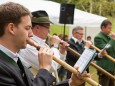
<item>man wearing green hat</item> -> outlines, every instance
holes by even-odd
[[[50,21],[47,13],[46,12],[46,11],[41,10],[39,11],[33,12],[32,15],[33,15],[32,22],[32,29],[34,36],[33,34],[33,38],[32,36],[31,39],[38,43],[40,45],[46,46],[49,47],[45,42],[45,38],[46,39],[48,34],[50,31],[50,25],[51,21]],[[38,68],[39,62],[38,64],[37,58],[38,52],[33,46],[27,45],[26,49],[23,49],[19,52],[21,59],[26,66],[29,67],[31,66],[36,70],[40,69]],[[50,43],[51,45],[51,49],[54,53],[54,57],[55,56],[63,60],[65,60],[66,54],[65,46],[68,46],[68,44],[61,40],[60,40],[58,36],[53,36],[51,39]],[[53,61],[51,70],[49,71],[52,72],[55,74],[58,68],[59,68],[59,64],[54,61]],[[59,48],[59,50],[55,47],[59,47],[54,45],[58,45],[60,42],[64,45]]]

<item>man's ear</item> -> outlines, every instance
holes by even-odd
[[[8,26],[8,30],[11,34],[15,34],[15,25],[13,23],[9,23]]]
[[[103,25],[101,29],[104,29],[105,27]]]
[[[40,26],[38,25],[34,26],[38,29],[40,29]]]

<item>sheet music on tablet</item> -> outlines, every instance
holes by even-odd
[[[90,63],[95,57],[97,53],[95,52],[97,51],[93,50],[86,48],[78,60],[75,65],[78,66],[79,66],[78,70],[81,74],[82,73],[86,70]]]

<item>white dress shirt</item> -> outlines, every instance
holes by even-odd
[[[34,47],[28,44],[26,48],[25,49],[21,49],[19,53],[19,56],[21,60],[23,63],[24,64],[28,67],[31,66],[36,69],[40,69],[39,68],[38,64],[39,66],[38,56],[38,50]],[[61,54],[57,48],[52,48],[50,49],[54,52],[54,56],[58,57],[60,59],[65,60],[66,54]],[[40,45],[46,46],[49,47],[42,39],[34,35],[32,38],[32,40],[33,40],[39,44]],[[53,61],[52,63],[52,67],[50,71],[53,72],[59,68],[59,64],[57,62]]]
[[[76,44],[78,42],[80,45],[82,41],[83,40],[78,40],[77,38],[73,37],[72,38]]]

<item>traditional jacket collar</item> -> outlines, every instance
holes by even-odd
[[[2,45],[0,43],[0,50],[3,52],[11,58],[16,62],[17,62],[18,58],[18,54],[16,53],[14,53]]]

